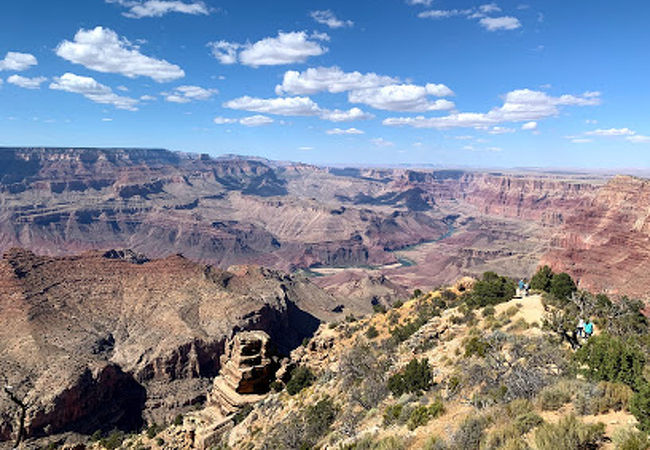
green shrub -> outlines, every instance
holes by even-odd
[[[633,345],[625,342],[618,338],[604,334],[590,338],[588,342],[575,353],[575,360],[586,367],[582,371],[587,378],[596,381],[606,381],[623,383],[633,388],[642,382],[643,369],[645,365],[645,358],[642,352]]]
[[[630,401],[630,412],[635,416],[639,423],[639,429],[646,432],[650,432],[650,384],[644,383],[632,397]]]
[[[247,404],[238,411],[237,411],[233,417],[233,421],[234,425],[236,425],[244,421],[252,411],[254,408],[252,404]]]
[[[334,422],[338,413],[338,409],[329,397],[320,400],[315,404],[308,407],[304,414],[304,422],[305,428],[303,440],[305,444],[309,444],[307,448],[311,448],[327,433]]]
[[[494,316],[496,311],[493,305],[489,305],[485,307],[484,308],[482,312],[482,316],[485,318]]]
[[[377,331],[376,327],[371,325],[367,330],[366,329],[365,335],[368,339],[372,339],[376,338],[379,334],[378,329]]]
[[[275,392],[281,392],[284,388],[284,384],[280,381],[279,380],[275,380],[270,384],[270,388]]]
[[[403,301],[398,299],[394,303],[393,301],[392,307],[396,309],[401,308],[401,305],[402,307],[404,303]]]
[[[308,368],[303,366],[299,366],[294,369],[291,373],[290,378],[286,385],[287,392],[291,395],[294,395],[313,384],[316,378],[314,374]]]
[[[375,304],[373,304],[373,312],[376,313],[383,314],[387,312],[387,310],[385,306],[379,303]]]
[[[538,450],[577,449],[575,450],[597,448],[600,444],[604,435],[604,424],[600,423],[596,424],[584,424],[573,415],[569,415],[560,419],[557,424],[546,423],[539,427],[535,433],[534,440]]]
[[[419,394],[423,391],[428,390],[431,386],[433,378],[430,366],[426,358],[421,361],[414,359],[409,362],[404,369],[390,377],[388,381],[388,387],[395,396],[399,396],[405,393],[415,393]]]
[[[554,274],[549,266],[545,265],[539,269],[531,279],[530,284],[530,289],[538,290],[546,292],[550,292],[551,288],[551,282]]]
[[[383,423],[385,427],[389,426],[398,422],[403,409],[403,404],[394,404],[396,405],[391,405],[386,408],[383,415]]]
[[[182,414],[178,414],[175,418],[173,422],[173,425],[180,426],[183,424],[183,416]]]
[[[577,292],[577,287],[574,282],[572,278],[566,273],[560,273],[556,274],[552,277],[550,289],[550,294],[559,299],[564,300],[568,300],[573,292]]]
[[[518,431],[519,433],[524,434],[535,428],[545,422],[540,416],[533,411],[528,411],[517,416],[514,421],[514,426]]]
[[[164,429],[164,428],[160,426],[155,423],[154,423],[148,427],[146,432],[147,436],[149,439],[153,439],[158,433]]]
[[[122,444],[125,438],[125,434],[121,431],[117,430],[113,430],[109,435],[99,441],[102,446],[108,450],[113,450],[119,448]]]
[[[475,355],[481,358],[485,357],[489,351],[490,347],[489,343],[483,340],[477,336],[473,336],[465,342],[465,357],[469,357]]]
[[[515,296],[516,290],[514,282],[505,277],[500,276],[493,272],[485,272],[481,280],[477,281],[474,285],[472,291],[464,295],[464,299],[467,305],[473,308],[483,307],[489,305],[493,305],[511,300]]]
[[[620,383],[602,382],[597,386],[600,393],[598,405],[598,412],[602,414],[611,410],[616,411],[624,410],[629,408],[629,404],[633,394],[632,389],[626,385]]]
[[[408,429],[412,431],[419,427],[427,424],[429,420],[434,419],[443,414],[445,410],[444,405],[440,399],[436,399],[433,404],[427,406],[423,405],[417,407],[411,411],[407,424]]]

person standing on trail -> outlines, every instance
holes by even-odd
[[[583,337],[584,337],[585,322],[583,318],[581,317],[578,323],[577,328],[577,336],[582,338]]]
[[[594,329],[594,325],[591,319],[584,325],[584,331],[586,335],[587,338],[590,338],[593,334]]]
[[[528,297],[529,293],[530,286],[528,282],[525,282],[524,285],[524,291],[526,297],[527,295]]]

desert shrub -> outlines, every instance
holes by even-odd
[[[284,389],[284,385],[281,381],[277,380],[275,380],[270,384],[270,388],[275,392],[280,392]]]
[[[253,410],[254,408],[252,404],[247,404],[238,411],[237,411],[233,417],[233,423],[236,425],[244,421]]]
[[[311,386],[314,382],[316,378],[309,368],[303,366],[299,366],[294,369],[291,373],[289,381],[286,384],[286,388],[289,395],[294,395],[301,391],[305,388]]]
[[[146,434],[149,439],[152,439],[159,433],[164,429],[164,427],[157,425],[159,424],[153,423],[147,429]]]
[[[345,317],[345,321],[349,323],[352,323],[357,321],[357,319],[353,314],[349,314]]]
[[[480,444],[484,436],[484,432],[487,425],[487,421],[484,418],[476,416],[469,416],[460,425],[452,437],[452,447],[455,449],[466,449],[468,450],[480,448]]]
[[[378,303],[374,304],[373,305],[373,312],[376,313],[383,314],[387,312],[387,311],[386,307],[382,304]]]
[[[555,274],[552,278],[549,293],[555,297],[562,300],[567,300],[570,298],[571,294],[577,291],[577,287],[575,283],[571,277],[566,273]]]
[[[606,381],[623,383],[631,387],[637,386],[642,380],[643,370],[645,363],[645,358],[642,352],[636,348],[633,344],[625,342],[618,338],[604,334],[590,338],[588,342],[575,353],[575,360],[584,366],[581,370],[587,378],[596,381]]]
[[[404,303],[403,301],[398,299],[392,303],[392,307],[398,309],[396,308],[401,308],[401,305],[402,307]]]
[[[338,367],[339,371],[339,375],[343,382],[343,389],[349,393],[351,399],[361,405],[364,409],[368,410],[374,407],[389,394],[386,384],[387,378],[387,371],[390,365],[390,361],[386,358],[378,358],[376,352],[367,344],[356,344],[341,356]]]
[[[390,377],[388,381],[388,387],[395,396],[399,396],[405,393],[414,393],[419,394],[423,391],[428,390],[431,386],[433,378],[430,366],[426,358],[420,361],[413,359],[407,364],[405,368]]]
[[[526,330],[530,328],[530,326],[526,321],[525,319],[521,318],[520,318],[514,322],[511,326],[507,328],[507,331],[512,332],[518,331],[522,331]]]
[[[540,393],[538,397],[540,408],[545,411],[556,411],[572,400],[572,392],[568,384],[561,382],[551,386],[544,388]]]
[[[160,447],[162,447],[165,443],[165,441],[161,438],[160,437],[156,439],[156,444]]]
[[[335,329],[339,324],[338,322],[334,321],[333,322],[329,322],[328,324],[328,328],[331,329]]]
[[[639,429],[646,432],[650,432],[650,384],[645,383],[640,386],[638,391],[632,397],[630,401],[630,412],[635,416],[639,423]]]
[[[108,450],[113,450],[119,448],[122,444],[125,438],[125,434],[121,431],[117,430],[113,430],[113,431],[99,441],[102,446]]]
[[[446,302],[453,302],[458,298],[457,294],[453,291],[449,289],[445,289],[440,292],[440,298]]]
[[[584,449],[597,448],[600,444],[604,435],[604,424],[600,423],[596,424],[584,424],[578,419],[573,414],[560,419],[557,424],[547,423],[539,427],[535,433],[534,440],[538,450],[577,449],[577,450]]]
[[[424,444],[422,448],[424,450],[447,450],[448,448],[447,444],[444,439],[443,439],[438,436],[430,436]]]
[[[611,410],[618,411],[629,408],[629,403],[633,394],[632,389],[628,386],[620,383],[602,382],[597,386],[601,394],[599,398],[598,407],[598,412],[602,414]]]
[[[526,433],[540,425],[544,422],[542,418],[537,414],[533,411],[528,411],[519,415],[515,417],[514,422],[514,427],[522,434]]]
[[[379,333],[375,326],[371,326],[366,330],[365,335],[368,339],[372,339],[376,338],[379,334]]]
[[[481,280],[477,281],[474,285],[473,290],[463,296],[466,304],[473,308],[477,308],[500,303],[511,300],[514,297],[516,290],[514,282],[505,277],[500,276],[493,272],[485,272]]]
[[[630,428],[619,428],[614,433],[612,438],[617,450],[650,450],[650,441],[647,434]]]
[[[553,272],[549,266],[545,265],[536,272],[531,279],[530,284],[531,289],[543,291],[550,292],[551,287],[551,283],[553,276]]]
[[[173,421],[173,425],[177,426],[181,426],[183,423],[183,416],[182,414],[178,414],[174,419]]]
[[[483,447],[487,450],[493,450],[502,449],[507,446],[511,447],[518,444],[524,443],[521,437],[521,434],[513,424],[505,424],[496,427],[490,432]]]
[[[92,442],[95,442],[100,441],[103,436],[103,434],[102,430],[97,429],[94,433],[93,432],[89,439],[91,443]]]
[[[305,426],[303,439],[311,448],[316,444],[321,437],[325,435],[335,420],[338,410],[331,399],[328,397],[320,400],[315,404],[308,407],[304,414],[304,422]]]
[[[493,305],[489,305],[485,307],[484,308],[482,312],[482,316],[485,318],[494,316],[496,311]]]
[[[423,293],[421,289],[416,289],[413,291],[412,298],[417,298],[421,296],[422,296]]]
[[[464,345],[465,349],[465,357],[469,357],[475,355],[481,358],[485,357],[488,352],[490,348],[489,343],[477,336],[473,336],[467,340]]]
[[[390,405],[384,410],[383,419],[383,423],[385,427],[392,425],[398,422],[403,409],[403,404],[396,404],[394,405]]]
[[[416,318],[407,320],[403,325],[398,325],[390,329],[391,335],[399,342],[405,341],[417,331],[433,317],[440,315],[440,310],[430,302],[423,300],[416,302],[415,308]]]
[[[420,405],[411,411],[407,424],[408,429],[412,431],[419,427],[427,424],[429,420],[434,419],[445,413],[445,409],[441,399],[437,399],[430,405]]]

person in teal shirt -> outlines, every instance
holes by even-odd
[[[584,331],[587,338],[591,337],[593,333],[594,329],[594,325],[591,319],[585,324],[584,329]]]

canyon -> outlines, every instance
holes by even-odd
[[[162,423],[214,398],[235,398],[227,389],[212,391],[213,381],[232,354],[237,364],[244,360],[236,351],[256,345],[235,336],[249,330],[264,331],[269,338],[256,336],[251,342],[264,342],[255,358],[275,364],[313,334],[321,323],[351,320],[409,297],[414,289],[428,290],[491,270],[515,278],[529,277],[542,263],[572,275],[582,289],[647,300],[650,281],[650,181],[627,176],[541,171],[502,172],[392,168],[349,168],[323,167],[234,156],[215,157],[150,149],[86,149],[0,148],[0,322],[0,373],[26,405],[25,436],[33,439],[53,434],[137,429],[146,423]],[[17,404],[0,395],[0,440],[9,440],[16,435]],[[249,368],[244,363],[231,367],[231,390]]]

